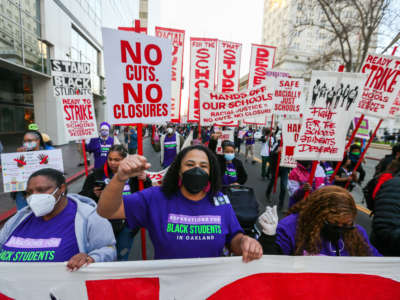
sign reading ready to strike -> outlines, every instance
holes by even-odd
[[[102,31],[103,37],[105,68],[107,79],[107,86],[106,93],[108,109],[108,118],[111,123],[116,124],[123,124],[142,123],[147,124],[162,123],[170,121],[171,91],[171,63],[172,55],[171,53],[172,45],[170,40],[158,38],[136,33],[103,28]]]

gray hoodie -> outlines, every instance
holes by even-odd
[[[90,198],[76,194],[67,194],[67,198],[77,203],[77,211],[75,219],[75,232],[80,253],[86,253],[93,258],[95,262],[106,262],[116,260],[116,252],[115,243],[116,243],[111,224],[108,220],[98,215],[96,211],[96,203]],[[21,222],[23,222],[26,218],[32,214],[32,210],[27,206],[20,210],[11,218],[6,222],[0,233],[0,249]]]

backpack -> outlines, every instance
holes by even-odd
[[[380,175],[380,174],[370,179],[372,180],[368,181],[364,188],[362,189],[365,200],[366,200],[367,208],[373,212],[374,210],[374,204],[373,193],[376,186],[378,182]]]

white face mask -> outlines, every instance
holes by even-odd
[[[32,142],[24,142],[23,146],[24,144],[24,147],[28,150],[26,151],[30,151],[36,148],[37,144],[35,141],[30,141]]]
[[[53,193],[49,194],[34,194],[30,195],[27,199],[27,202],[35,216],[38,217],[44,216],[48,214],[53,211],[54,207],[61,197],[61,194],[60,197],[56,200],[54,196],[54,194],[59,190],[58,186],[55,191]]]
[[[173,129],[171,128],[167,128],[167,132],[168,134],[172,134],[173,133]]]

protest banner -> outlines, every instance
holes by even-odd
[[[190,68],[189,94],[188,113],[188,122],[199,122],[200,114],[200,87],[207,88],[213,90],[215,87],[215,73],[217,53],[217,39],[201,38],[190,38],[190,59],[191,63]]]
[[[400,89],[396,96],[394,101],[389,111],[389,116],[390,118],[394,118],[400,114],[399,112],[400,110]]]
[[[189,299],[198,300],[208,299],[212,300],[233,299],[295,299],[300,300],[317,299],[334,300],[341,299],[364,300],[396,300],[400,294],[400,258],[392,257],[343,257],[339,258],[326,256],[278,256],[266,255],[259,260],[244,264],[241,257],[160,260],[154,261],[136,261],[101,263],[95,263],[71,273],[66,270],[65,263],[0,263],[0,299],[49,299],[59,300],[78,299],[96,300],[101,299],[139,299]],[[297,284],[287,284],[294,281]]]
[[[107,102],[108,118],[109,122],[113,124],[128,125],[133,123],[152,124],[164,123],[170,121],[171,116],[170,112],[171,102],[171,83],[172,45],[170,40],[150,36],[129,31],[117,30],[106,28],[102,28],[102,32],[104,49],[104,62],[107,79],[107,87],[106,92]]]
[[[213,125],[220,122],[227,122],[244,120],[245,118],[256,117],[261,117],[266,118],[266,116],[272,114],[272,93],[267,92],[266,87],[260,87],[250,90],[243,91],[236,93],[219,93],[208,89],[202,88],[200,90],[201,114],[200,123],[202,126],[207,125]]]
[[[234,142],[234,130],[222,130],[220,136],[218,136],[216,153],[219,154],[223,154],[222,143],[223,141],[228,140],[232,142]]]
[[[379,118],[385,118],[389,117],[389,112],[400,89],[400,84],[397,83],[400,81],[400,57],[386,56],[374,54],[368,54],[360,71],[368,75],[362,93],[362,97],[357,106],[357,112],[367,115]],[[346,98],[348,91],[347,87],[343,92]]]
[[[225,41],[218,40],[218,53],[217,82],[217,86],[216,91],[224,93],[235,92],[239,91],[240,77],[241,54],[242,48],[242,44],[233,42]]]
[[[273,68],[275,60],[276,47],[264,45],[252,44],[251,47],[251,52],[249,69],[248,82],[247,88],[251,89],[257,86],[263,86],[267,85],[263,82],[273,74],[267,75],[267,73]],[[266,125],[266,120],[262,117],[258,118],[250,118],[243,121],[247,124]]]
[[[305,110],[300,134],[295,149],[294,159],[299,160],[313,160],[342,161],[347,131],[354,116],[356,108],[361,97],[361,91],[367,76],[366,74],[317,71],[313,71],[310,83],[310,91],[308,97],[307,106]],[[346,96],[341,91],[346,88],[350,89]]]
[[[171,122],[180,123],[181,98],[182,88],[183,61],[185,33],[186,31],[182,30],[158,27],[155,27],[155,36],[161,38],[165,38],[171,40],[172,44],[172,58],[171,89]]]
[[[364,120],[362,120],[358,130],[356,131],[355,136],[357,138],[364,139],[368,140],[370,136],[369,135],[369,129],[370,131],[369,124],[369,120],[365,118],[362,119]],[[360,118],[356,117],[353,120],[353,125],[355,129],[357,123],[359,122]]]
[[[67,140],[72,141],[77,140],[81,140],[98,136],[96,120],[91,89],[90,64],[81,62],[67,61],[51,59],[51,67],[53,87],[53,91],[59,105],[63,113],[63,121]]]
[[[296,161],[293,157],[296,144],[299,137],[301,126],[301,119],[297,119],[293,118],[294,119],[285,119],[281,120],[282,132],[282,146],[281,155],[280,166],[284,167],[295,168],[297,165]]]
[[[60,149],[54,150],[46,150],[23,152],[7,153],[1,154],[3,184],[5,193],[20,191],[25,191],[27,181],[30,175],[38,170],[45,168],[51,168],[56,169],[62,172],[64,171],[63,164],[62,153]]]

